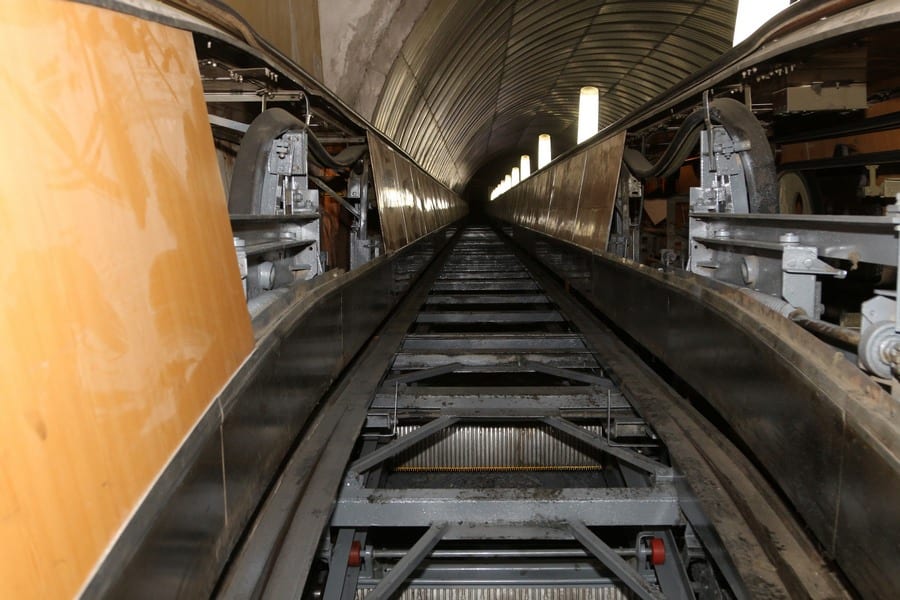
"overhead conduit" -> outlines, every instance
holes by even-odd
[[[740,153],[747,185],[751,213],[778,213],[777,181],[775,172],[774,159],[765,131],[753,114],[743,103],[727,98],[713,100],[709,104],[709,118],[712,123],[722,125],[736,143],[749,142],[750,149]],[[705,126],[706,110],[702,108],[691,113],[682,124],[666,151],[655,164],[651,164],[639,151],[626,148],[622,159],[633,175],[639,178],[666,177],[680,168],[697,146],[699,132]]]
[[[368,149],[366,145],[349,146],[336,155],[331,155],[305,123],[285,110],[278,108],[272,108],[263,112],[253,120],[244,136],[236,156],[234,170],[229,193],[229,211],[238,214],[250,214],[257,213],[261,203],[262,181],[267,171],[268,151],[272,141],[288,131],[306,131],[311,160],[324,167],[335,169],[351,167],[365,155]]]

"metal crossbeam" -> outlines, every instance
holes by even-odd
[[[529,351],[579,353],[590,353],[579,335],[563,334],[496,334],[488,335],[479,333],[477,334],[410,334],[404,341],[401,347],[402,351],[431,352],[450,352],[455,350],[470,353],[482,351],[504,352]]]
[[[612,445],[606,440],[565,419],[558,417],[547,417],[541,420],[547,424],[616,458],[650,474],[659,477],[673,474],[671,468],[636,452],[631,449]]]
[[[631,406],[621,394],[606,394],[604,390],[593,387],[560,386],[556,387],[513,387],[509,388],[491,387],[464,388],[442,387],[404,387],[400,389],[386,388],[377,395],[371,406],[371,410],[393,410],[395,406],[400,410],[439,410],[451,415],[455,410],[459,414],[473,414],[490,407],[499,407],[509,410],[532,412],[543,417],[562,411],[606,411],[608,401],[612,411],[631,410]]]
[[[496,271],[480,271],[474,272],[464,271],[444,270],[438,280],[445,281],[471,281],[476,282],[485,280],[489,281],[508,280],[530,280],[529,275],[524,270],[506,271],[508,270]]]
[[[360,474],[370,469],[384,461],[396,455],[437,432],[459,421],[459,417],[449,416],[442,416],[426,424],[412,432],[362,457],[350,465],[349,469],[350,473]]]
[[[451,294],[430,295],[425,303],[429,305],[443,304],[464,305],[491,304],[544,304],[549,303],[549,299],[543,294],[488,294],[473,295]]]
[[[590,530],[584,522],[573,520],[569,524],[575,538],[581,543],[641,599],[646,600],[664,600],[662,594],[655,589],[611,548]]]
[[[423,312],[418,315],[416,321],[420,323],[529,323],[562,322],[566,319],[557,311],[447,311],[445,312]]]
[[[603,390],[616,390],[615,386],[609,379],[569,369],[563,369],[531,361],[513,365],[496,365],[474,366],[465,365],[459,362],[455,362],[394,376],[384,380],[382,387],[389,387],[398,384],[407,384],[451,373],[512,373],[535,372],[594,386]]]
[[[557,368],[565,369],[598,368],[598,364],[590,353],[521,353],[517,352],[477,353],[434,353],[410,352],[398,354],[395,358],[392,367],[395,371],[432,368],[450,364],[458,364],[466,366],[483,366],[520,365],[524,363],[534,363]]]
[[[574,488],[554,489],[532,488],[456,489],[365,489],[345,487],[342,491],[332,517],[332,527],[371,527],[386,526],[426,527],[437,521],[456,522],[483,525],[526,525],[537,526],[579,520],[591,526],[627,526],[660,527],[681,525],[677,494],[673,486],[666,483],[650,488]]]
[[[507,272],[512,271],[525,274],[527,275],[527,271],[518,260],[502,260],[498,261],[478,260],[471,258],[465,262],[459,263],[449,263],[444,266],[441,273],[486,273]]]
[[[439,281],[435,283],[431,289],[436,292],[455,292],[459,291],[477,293],[481,292],[504,291],[534,291],[540,289],[537,283],[530,279],[528,280],[486,281],[469,282],[449,281]]]
[[[385,600],[391,597],[406,580],[423,560],[440,541],[447,527],[447,524],[433,524],[408,552],[367,596],[367,600]]]

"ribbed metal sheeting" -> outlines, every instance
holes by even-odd
[[[447,428],[429,439],[415,445],[397,458],[397,468],[407,470],[449,469],[456,470],[478,469],[491,470],[538,469],[545,468],[572,469],[599,468],[598,452],[586,444],[560,438],[557,431],[548,426],[515,426],[491,424],[487,425],[470,425]],[[401,437],[415,430],[416,426],[403,425],[398,428],[398,433]],[[602,435],[599,426],[585,426],[584,429],[596,435]]]
[[[591,250],[606,250],[625,141],[625,131],[594,143],[564,160],[539,171],[488,204],[488,213],[498,219],[537,231]]]
[[[388,74],[373,118],[374,123],[406,150],[424,169],[457,191],[478,168],[499,155],[527,151],[536,154],[536,138],[541,132],[554,135],[554,154],[574,145],[579,89],[587,84],[599,87],[601,96],[601,127],[613,123],[730,49],[737,0],[686,0],[682,1],[616,0],[468,0],[461,2],[433,2],[409,35]]]
[[[518,587],[446,588],[408,588],[398,596],[398,600],[627,600],[634,597],[633,593],[625,593],[618,588],[611,586],[546,588]],[[368,596],[370,589],[361,588],[356,591],[356,600],[362,600]]]
[[[458,195],[445,187],[383,141],[377,136],[370,133],[368,137],[370,154],[385,252],[393,252],[459,219],[467,213],[467,206]]]

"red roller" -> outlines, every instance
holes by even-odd
[[[362,561],[361,554],[361,543],[358,541],[353,541],[351,544],[350,550],[348,558],[348,566],[353,567],[359,567]]]
[[[665,545],[663,539],[655,537],[650,538],[650,560],[652,565],[656,566],[664,564],[666,557]]]

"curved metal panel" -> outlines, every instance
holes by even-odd
[[[583,150],[540,170],[488,204],[488,213],[498,219],[552,236],[588,249],[606,250],[625,141],[625,131],[618,134],[593,143]]]
[[[609,144],[593,144],[586,150],[585,171],[577,213],[574,219],[574,229],[571,241],[577,245],[586,248],[605,250],[608,242],[621,162],[626,133],[622,132]]]
[[[466,203],[460,198],[402,155],[394,150],[378,136],[370,132],[368,136],[374,182],[377,194],[377,202],[384,244],[386,251],[393,252],[459,219],[467,213]]]
[[[551,133],[563,147],[573,146],[579,88],[593,84],[601,89],[601,127],[617,121],[730,49],[737,0],[684,1],[584,0],[474,0],[456,3],[433,2],[406,40],[387,77],[373,120],[426,170],[449,187],[458,189],[490,158],[511,149],[530,151],[539,133]]]
[[[578,208],[580,195],[585,172],[585,160],[588,153],[580,152],[567,160],[556,169],[552,202],[548,207],[547,221],[544,230],[549,235],[562,239],[571,240]]]

